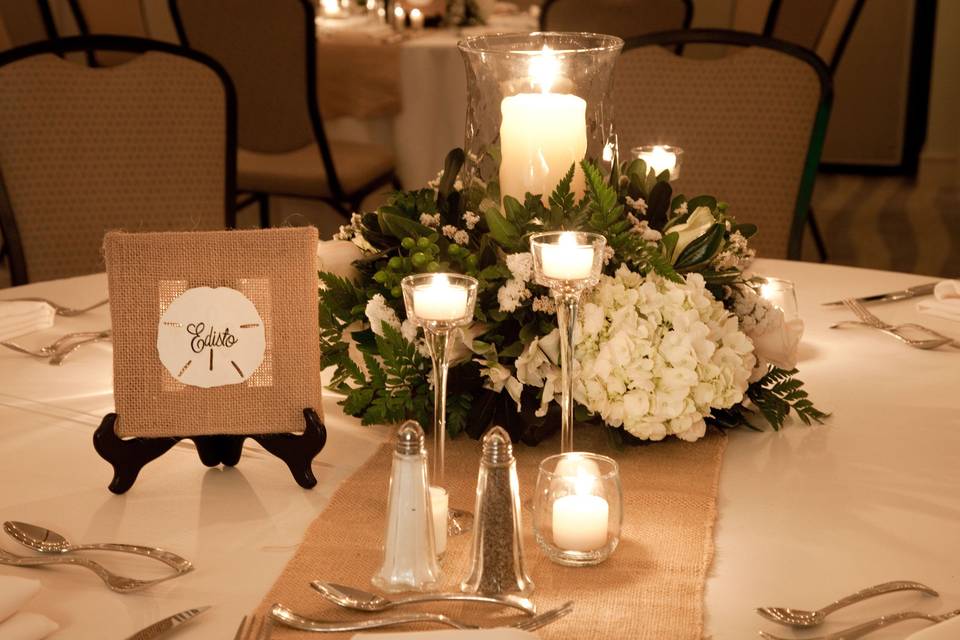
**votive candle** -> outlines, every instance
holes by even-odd
[[[450,321],[459,319],[465,316],[467,311],[468,293],[467,288],[451,284],[449,280],[445,274],[437,274],[431,279],[430,284],[418,286],[413,290],[413,310],[416,317],[422,320],[443,321]]]
[[[423,29],[425,20],[423,12],[419,8],[414,8],[409,11],[410,24],[411,28],[415,30]]]
[[[570,495],[556,499],[553,505],[552,521],[554,544],[563,550],[586,552],[601,548],[606,544],[608,523],[609,507],[608,503],[603,497],[592,495]]]
[[[542,249],[542,271],[544,276],[560,280],[580,280],[589,278],[592,272],[594,259],[594,248],[592,244],[582,245],[578,243],[577,238],[574,232],[565,232],[560,235],[557,244],[543,244]]]

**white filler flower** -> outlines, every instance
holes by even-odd
[[[652,275],[644,277],[621,265],[614,277],[603,276],[583,305],[578,324],[579,336],[575,352],[577,374],[574,383],[574,399],[599,416],[610,426],[621,427],[641,439],[660,440],[671,434],[691,442],[705,435],[705,418],[713,408],[729,408],[743,399],[754,364],[753,344],[738,328],[738,321],[706,289],[700,274],[688,274],[683,285]]]

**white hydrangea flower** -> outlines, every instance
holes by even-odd
[[[465,223],[466,229],[471,230],[479,223],[480,217],[477,213],[469,211],[465,211],[462,217]]]
[[[497,297],[500,310],[507,313],[512,313],[519,307],[522,302],[530,297],[531,293],[522,280],[515,278],[511,278],[504,283],[497,292]]]
[[[754,363],[753,344],[738,327],[738,320],[710,295],[700,274],[689,274],[681,285],[654,275],[645,278],[622,265],[614,277],[604,276],[585,301],[578,325],[580,334],[575,353],[574,398],[613,427],[622,427],[639,438],[657,440],[673,435],[685,440],[696,440],[705,434],[705,418],[713,408],[727,408],[742,400]]]
[[[453,240],[458,229],[452,225],[444,225],[441,230],[442,234],[449,239]]]
[[[433,214],[421,213],[419,220],[422,225],[432,228],[435,228],[440,225],[441,217],[439,213]]]
[[[545,295],[535,297],[532,301],[532,311],[550,314],[556,314],[556,305],[554,300],[550,297]]]
[[[506,257],[506,264],[511,273],[514,278],[523,282],[529,282],[533,274],[533,260],[531,252],[524,252],[522,253],[508,254]]]
[[[382,336],[383,334],[382,323],[386,323],[398,330],[401,330],[401,323],[395,311],[387,305],[385,298],[380,294],[375,294],[367,303],[364,311],[373,332],[377,335]]]
[[[468,232],[462,229],[459,229],[454,233],[453,238],[454,242],[462,246],[466,246],[469,242],[469,236]]]

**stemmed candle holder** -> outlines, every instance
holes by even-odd
[[[562,409],[561,452],[573,452],[573,337],[582,291],[598,283],[606,244],[606,238],[596,233],[571,231],[539,232],[530,236],[530,243],[536,283],[550,288],[556,303],[560,342]]]
[[[469,325],[473,320],[477,294],[478,281],[472,277],[450,273],[427,273],[407,276],[401,281],[401,285],[407,317],[423,329],[426,343],[430,352],[434,378],[434,404],[433,431],[434,447],[431,480],[431,497],[439,504],[446,502],[445,481],[446,397],[450,337],[454,330]],[[448,508],[449,531],[455,535],[468,531],[473,518],[469,512]]]

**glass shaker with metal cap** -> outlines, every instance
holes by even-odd
[[[506,593],[530,594],[535,586],[525,571],[524,560],[519,485],[510,436],[502,427],[494,426],[483,436],[483,450],[477,485],[470,572],[461,585],[461,591],[488,595]]]
[[[386,530],[382,565],[371,582],[381,590],[388,592],[413,591],[426,591],[437,587],[441,577],[435,546],[423,430],[417,422],[409,420],[399,428],[394,452],[389,490]]]

